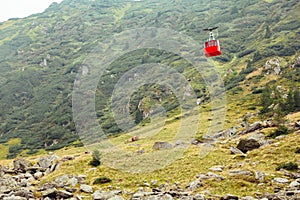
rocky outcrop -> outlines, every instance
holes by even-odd
[[[256,122],[252,124],[246,129],[239,134],[243,135],[260,129],[263,128],[262,123],[260,122]]]
[[[25,200],[38,199],[35,197],[35,193],[38,189],[35,188],[35,182],[39,182],[39,180],[48,173],[55,171],[59,166],[60,162],[58,156],[54,155],[49,156],[40,158],[35,164],[27,160],[20,158],[13,160],[13,168],[4,167],[0,166],[0,199],[6,199],[19,200],[17,199]],[[39,190],[41,193],[43,198],[49,197],[51,199],[66,199],[74,196],[73,194],[67,190],[57,189],[51,185],[51,187],[45,187],[41,190]]]

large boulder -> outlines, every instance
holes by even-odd
[[[14,159],[13,164],[14,168],[12,168],[16,171],[21,172],[26,172],[26,169],[31,166],[33,165],[28,161],[21,158],[19,158],[15,160]]]
[[[41,167],[43,170],[44,171],[48,172],[46,173],[52,172],[58,168],[59,164],[59,157],[55,155],[50,155],[52,156],[44,157],[40,158],[37,163],[39,167]]]
[[[256,149],[260,147],[261,145],[258,141],[252,138],[248,139],[241,139],[238,144],[237,147],[237,149],[241,150],[244,154],[245,153],[254,149]]]

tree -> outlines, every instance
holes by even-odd
[[[267,25],[265,31],[265,36],[263,37],[268,38],[269,38],[273,35],[272,34],[270,30],[269,25]]]
[[[267,85],[263,91],[260,99],[260,104],[263,108],[262,107],[261,113],[265,114],[266,113],[269,111],[269,107],[272,103],[271,94],[271,89],[269,85]]]
[[[300,93],[299,89],[295,89],[297,90],[294,90],[293,97],[295,106],[295,110],[299,110],[300,108]]]

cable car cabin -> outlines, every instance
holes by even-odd
[[[222,54],[219,42],[219,40],[210,40],[206,42],[205,41],[205,45],[204,52],[206,57],[210,57],[217,56]]]

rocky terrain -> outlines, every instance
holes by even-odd
[[[104,200],[120,200],[124,199],[141,200],[170,200],[174,199],[191,200],[217,199],[230,200],[238,199],[247,200],[252,200],[256,199],[265,200],[295,200],[300,198],[300,170],[291,170],[279,169],[280,176],[276,175],[272,175],[270,179],[266,173],[262,171],[254,170],[234,169],[230,166],[217,165],[210,168],[207,173],[199,173],[195,179],[191,179],[189,184],[184,186],[178,183],[166,183],[160,184],[157,180],[153,180],[139,184],[134,192],[126,189],[109,185],[100,188],[86,181],[87,174],[66,174],[55,177],[52,181],[44,181],[43,176],[49,176],[56,171],[59,171],[61,166],[71,161],[78,159],[76,155],[66,156],[61,158],[53,153],[45,157],[40,157],[30,161],[20,158],[15,159],[10,166],[0,166],[0,199],[7,200],[13,200],[40,199],[44,200],[57,199],[66,199],[79,200],[83,199]],[[190,143],[195,146],[216,145],[231,141],[237,141],[235,146],[230,146],[228,153],[230,153],[238,157],[242,157],[246,158],[243,162],[239,162],[240,167],[251,160],[247,158],[247,153],[255,149],[265,147],[269,145],[278,145],[285,136],[279,136],[274,139],[266,139],[260,131],[264,128],[273,126],[271,121],[266,122],[255,122],[242,131],[234,127],[211,136],[200,141],[196,139]],[[258,192],[251,196],[237,196],[233,194],[229,194],[222,196],[213,193],[203,187],[208,180],[221,183],[232,177],[235,177],[257,183],[263,187],[266,185],[273,187],[273,193],[262,193]],[[294,134],[298,135],[300,126],[299,121],[290,124],[289,128],[294,131]],[[158,150],[163,150],[164,142],[158,142],[152,147]],[[166,148],[171,148],[167,144]]]

